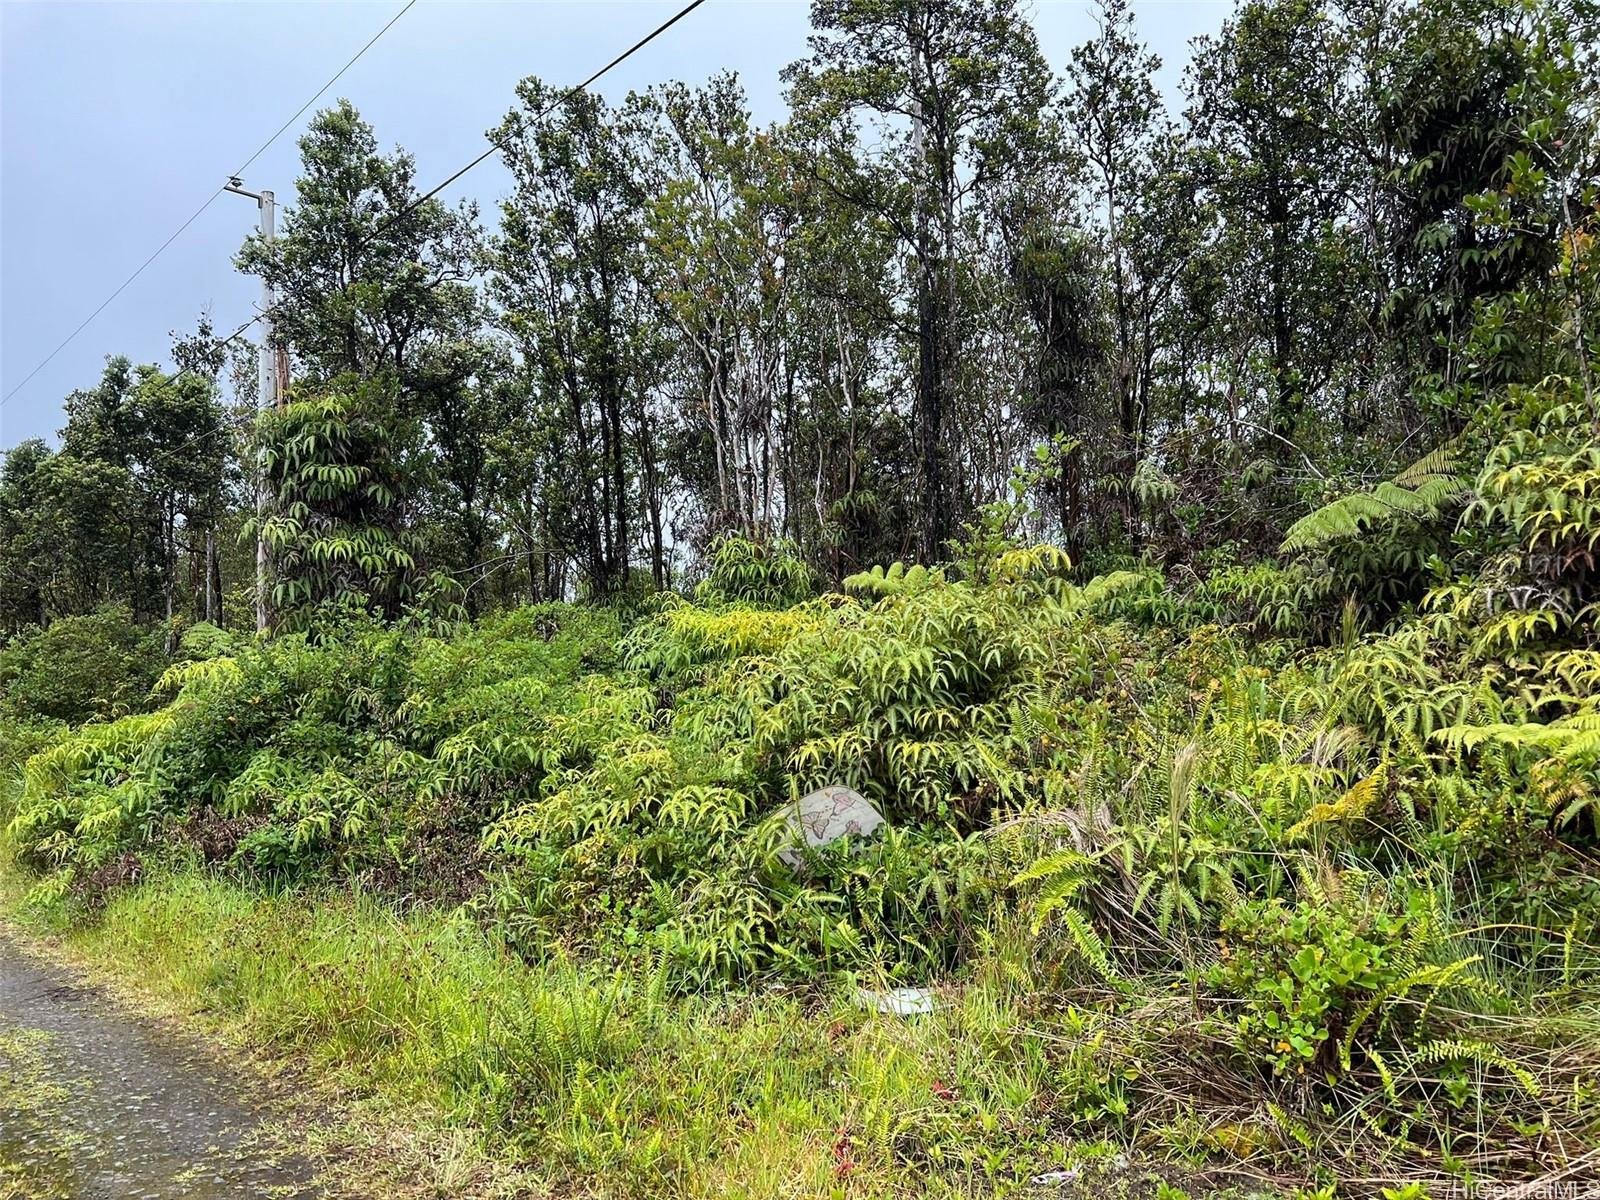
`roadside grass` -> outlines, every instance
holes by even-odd
[[[1379,1140],[1406,1081],[1350,1076],[1346,1104],[1323,1115],[1291,1080],[1269,1091],[1249,1063],[1227,1052],[1227,1024],[1172,971],[1097,980],[1065,936],[994,919],[965,969],[935,982],[935,1011],[910,1019],[866,1011],[856,993],[891,981],[844,974],[824,982],[678,993],[663,962],[646,956],[615,963],[519,958],[463,908],[399,907],[376,896],[337,887],[270,893],[193,868],[158,869],[91,910],[74,894],[27,898],[20,868],[0,868],[1,914],[48,938],[61,954],[165,1013],[179,1015],[257,1053],[304,1101],[285,1116],[289,1133],[325,1165],[330,1197],[642,1197],[1028,1197],[1180,1200],[1181,1196],[1410,1197],[1442,1196],[1465,1180],[1497,1180],[1539,1155],[1547,1181],[1580,1178],[1600,1160],[1580,1131],[1594,1129],[1595,1098],[1587,1082],[1600,1064],[1600,1010],[1577,979],[1576,947],[1563,956],[1561,975],[1573,982],[1538,996],[1506,985],[1495,1013],[1451,1012],[1445,995],[1430,1000],[1472,1046],[1492,1034],[1499,1050],[1461,1078],[1462,1101],[1413,1133],[1415,1152]],[[1486,1105],[1517,1095],[1515,1138]]]
[[[1101,1195],[1184,1195],[1155,1174],[1129,1168],[1121,1145],[1063,1142],[1049,1108],[1062,1089],[1060,1059],[1029,1014],[1032,981],[1018,974],[1021,955],[989,954],[970,979],[940,988],[935,1013],[912,1019],[866,1012],[856,1000],[854,979],[819,988],[685,996],[670,993],[667,972],[649,964],[609,968],[558,961],[530,966],[498,946],[462,912],[398,911],[371,897],[343,892],[270,896],[198,872],[182,871],[116,891],[94,920],[31,905],[32,928],[56,930],[66,952],[244,1041],[304,1065],[349,1096],[373,1127],[311,1134],[327,1158],[395,1157],[394,1143],[378,1130],[412,1122],[434,1130],[388,1165],[392,1194],[647,1197],[967,1197],[1032,1192],[1035,1176],[1072,1167]]]

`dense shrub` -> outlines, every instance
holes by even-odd
[[[796,603],[815,592],[815,576],[793,543],[779,539],[759,541],[736,535],[724,535],[711,547],[707,575],[697,589],[697,598],[706,603],[744,603],[781,606]]]
[[[42,629],[24,630],[0,648],[0,721],[59,721],[73,724],[106,719],[144,707],[150,688],[166,665],[163,647],[166,631],[138,626],[124,608],[105,607],[87,615],[63,618]]]

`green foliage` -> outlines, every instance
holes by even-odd
[[[169,670],[155,690],[168,707],[114,724],[86,726],[30,760],[13,833],[28,862],[86,874],[121,853],[186,843],[245,872],[292,882],[350,870],[386,879],[424,871],[440,852],[476,861],[461,887],[479,891],[519,943],[545,949],[574,935],[642,937],[690,978],[883,962],[898,972],[950,963],[964,950],[997,891],[981,826],[1056,781],[1054,762],[1036,760],[1036,738],[1055,698],[1093,678],[1093,666],[1065,651],[1094,601],[1115,591],[1114,583],[1080,589],[1062,580],[1059,559],[1042,551],[1013,551],[995,565],[989,586],[940,583],[865,607],[839,596],[786,609],[671,604],[628,636],[618,663],[616,616],[556,606],[524,610],[448,637],[355,617]],[[854,784],[886,808],[895,832],[857,853],[822,856],[799,876],[776,860],[788,800],[829,781]]]
[[[0,647],[0,722],[44,719],[74,724],[110,718],[143,708],[150,689],[164,667],[163,632],[136,624],[125,609],[107,607],[82,616],[64,618],[43,629],[25,629]]]
[[[710,551],[707,576],[697,590],[697,597],[704,603],[741,603],[787,607],[815,594],[814,574],[800,556],[795,544],[779,539],[761,542],[737,535],[728,535],[718,539]]]
[[[1223,961],[1212,973],[1211,981],[1240,1003],[1238,1015],[1232,1017],[1242,1049],[1282,1072],[1320,1065],[1327,1071],[1336,1065],[1333,1051],[1344,1037],[1346,1046],[1360,1035],[1362,1019],[1378,999],[1387,998],[1406,973],[1402,952],[1406,918],[1376,906],[1352,913],[1333,905],[1304,904],[1291,911],[1278,901],[1245,905],[1221,922]]]
[[[1597,1137],[1600,883],[1600,544],[1592,38],[1572,5],[1342,6],[1249,1],[1194,52],[1182,128],[1168,128],[1126,5],[1108,1],[1097,38],[1072,55],[1064,106],[1016,4],[820,2],[811,58],[790,70],[792,121],[758,129],[735,80],[560,105],[531,79],[499,133],[515,182],[474,287],[474,213],[411,203],[411,172],[345,104],[314,121],[297,205],[275,250],[252,240],[241,261],[278,284],[303,395],[260,419],[277,636],[250,641],[223,626],[253,564],[220,561],[216,535],[245,526],[252,455],[168,460],[193,437],[224,445],[210,367],[173,376],[113,359],[97,388],[72,396],[61,448],[17,447],[0,479],[0,673],[1,802],[36,905],[126,903],[170,931],[163,890],[119,885],[204,865],[206,901],[289,914],[283,940],[259,950],[220,921],[198,961],[165,968],[207,995],[236,988],[274,1037],[392,1071],[555,1164],[556,1182],[630,1193],[959,1194],[1011,1190],[1071,1135],[1276,1180],[1558,1178]],[[824,784],[855,787],[886,816],[881,831],[792,854],[794,801]],[[927,984],[937,1003],[919,1024],[859,1011],[861,991]],[[351,944],[321,922],[351,886],[407,909],[360,908]],[[763,1159],[771,1129],[794,1134],[780,1158]]]
[[[1334,501],[1297,520],[1288,530],[1280,548],[1286,552],[1305,551],[1340,539],[1355,538],[1376,525],[1408,520],[1416,522],[1440,520],[1469,495],[1469,481],[1459,473],[1457,454],[1447,445],[1415,462],[1390,481],[1381,482],[1371,490],[1353,493]]]
[[[1540,389],[1513,390],[1512,397],[1525,405],[1513,428],[1486,456],[1475,487],[1478,499],[1466,519],[1508,532],[1525,556],[1537,556],[1536,573],[1552,581],[1587,569],[1600,536],[1600,446],[1596,442],[1592,410],[1583,400],[1578,380],[1547,380]]]
[[[207,570],[216,564],[214,536],[208,553],[201,531],[218,531],[227,499],[227,435],[213,379],[190,370],[169,374],[152,365],[134,367],[125,357],[110,356],[97,386],[69,395],[58,451],[35,439],[7,452],[0,476],[0,633],[14,633],[29,625],[49,625],[56,617],[87,614],[110,603],[127,609],[142,622],[217,614],[214,589],[207,598]]]
[[[1201,623],[1209,605],[1270,593],[1271,575],[1222,565],[1212,588],[1171,588],[1150,569],[1074,583],[1058,550],[1011,547],[986,564],[982,580],[929,577],[873,598],[829,595],[790,606],[670,598],[626,630],[619,607],[535,606],[454,628],[352,615],[262,643],[194,632],[190,652],[233,651],[173,665],[153,688],[158,709],[54,734],[27,759],[9,833],[24,861],[46,875],[34,897],[100,896],[131,868],[200,860],[241,880],[312,895],[317,884],[356,879],[364,889],[456,905],[540,970],[579,958],[585,982],[495,1017],[494,1049],[448,1060],[478,1117],[500,1123],[537,1097],[574,1097],[583,1071],[625,1062],[660,1031],[613,1024],[615,1007],[631,1002],[605,972],[649,970],[661,997],[756,981],[849,979],[948,984],[1025,1005],[1044,1029],[1028,1070],[1070,1120],[1175,1132],[1199,1121],[1193,1145],[1223,1155],[1276,1138],[1238,1125],[1238,1106],[1270,1102],[1294,1146],[1403,1165],[1436,1135],[1473,1154],[1520,1135],[1488,1118],[1576,1133],[1585,1117],[1547,1099],[1594,1086],[1578,1034],[1544,1017],[1593,992],[1597,957],[1578,932],[1600,901],[1581,869],[1595,837],[1589,761],[1498,726],[1551,720],[1487,660],[1453,661],[1480,617],[1444,601],[1385,636],[1350,633],[1333,649],[1266,635],[1271,622]],[[886,829],[782,861],[791,802],[814,786],[853,785],[887,815]],[[1574,649],[1527,659],[1518,688],[1591,688],[1594,663]]]
[[[306,630],[323,604],[353,604],[392,618],[429,598],[429,582],[419,564],[401,512],[407,487],[405,434],[391,388],[383,382],[363,383],[346,379],[343,389],[312,399],[299,400],[260,417],[260,434],[272,505],[258,529],[271,552],[276,574],[272,596],[280,627],[289,630]],[[253,521],[245,532],[257,532]]]
[[[913,564],[909,568],[902,562],[897,561],[886,567],[877,564],[868,570],[848,576],[841,582],[845,592],[868,596],[883,596],[896,594],[903,591],[913,591],[945,581],[943,571],[937,568],[930,570],[920,564]]]
[[[301,173],[296,181],[295,200],[281,211],[276,237],[270,246],[254,233],[239,250],[238,267],[271,283],[281,301],[274,315],[274,334],[294,353],[299,377],[322,389],[342,376],[357,375],[369,380],[388,374],[411,397],[448,389],[459,365],[460,342],[476,315],[474,291],[465,278],[474,220],[436,200],[419,201],[414,181],[415,163],[403,149],[384,154],[373,129],[347,99],[314,114],[298,143]]]

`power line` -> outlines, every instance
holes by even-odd
[[[541,120],[662,34],[702,4],[705,0],[692,0],[687,5],[581,82],[570,87],[532,117],[530,123]],[[378,225],[362,242],[366,244],[498,151],[504,150],[512,134],[508,134],[495,141],[487,149],[426,193],[416,199]],[[519,122],[517,132],[526,126]]]
[[[365,44],[286,121],[237,169],[232,173],[233,177],[240,177],[249,166],[286,131],[357,61],[418,1],[408,0]]]
[[[225,185],[219,187],[147,258],[67,336],[17,384],[0,399],[0,406],[4,405],[47,365],[158,258],[180,235],[202,215],[224,190]],[[237,178],[263,153],[418,1],[408,0],[400,10],[332,76],[239,167],[231,174]]]
[[[66,337],[17,384],[0,400],[1,407],[14,396],[70,343],[131,284],[204,212],[222,191],[220,187],[187,219]]]
[[[261,320],[265,314],[258,313],[235,329],[233,333],[219,342],[218,346],[225,346],[230,344],[247,329]]]
[[[702,4],[705,0],[692,0],[686,6],[602,67],[595,71],[583,81],[569,88],[532,118],[534,121],[541,120],[556,108],[570,99],[649,43]],[[428,192],[392,216],[369,235],[368,241],[390,225],[402,218],[485,160],[498,150],[504,149],[505,138],[491,144],[489,149],[482,153]],[[200,440],[213,435],[221,427],[216,427],[191,437],[184,442],[163,454],[175,453]],[[228,338],[222,339],[222,346],[230,343],[248,328],[261,319],[262,314],[258,314],[239,327]],[[416,0],[411,0],[391,21],[391,26]],[[308,101],[306,106],[302,106],[301,113],[312,102]],[[291,124],[295,118],[291,118],[284,128]],[[242,174],[242,169],[234,174]],[[385,31],[380,29],[379,36]],[[278,133],[283,133],[281,128]]]
[[[625,60],[702,4],[705,0],[693,0],[682,9],[580,83],[569,88],[532,119],[536,121],[543,118]],[[368,241],[390,225],[402,218],[489,157],[495,152],[504,148],[505,138],[489,146],[490,148],[475,158],[425,194],[392,216],[369,235]],[[258,314],[243,324],[220,344],[226,345],[231,342],[253,324],[261,319],[262,314]],[[212,430],[193,437],[173,449],[172,453],[216,432]],[[402,9],[395,19],[406,10]]]
[[[150,461],[155,462],[170,457],[199,442],[207,439],[219,432],[227,432],[226,424],[220,424],[190,436],[177,445],[157,452]],[[264,314],[258,313],[237,327],[231,334],[216,343],[219,348],[228,346],[249,328],[262,320]]]

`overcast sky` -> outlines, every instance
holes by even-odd
[[[214,189],[402,7],[403,0],[363,2],[181,2],[0,0],[0,396],[10,390],[190,215]],[[533,73],[559,85],[578,81],[675,11],[682,0],[506,0],[496,3],[420,0],[246,172],[246,186],[292,200],[297,137],[314,110],[343,95],[356,103],[387,149],[398,143],[415,155],[419,183],[428,188],[483,150],[485,133],[509,108],[515,82]],[[227,194],[218,198],[130,287],[0,409],[0,449],[32,436],[54,437],[66,393],[93,384],[111,352],[140,361],[166,361],[170,330],[189,327],[208,308],[218,329],[231,330],[251,316],[259,284],[232,271],[231,257],[257,217],[251,201]],[[760,120],[780,119],[784,111],[778,72],[806,51],[808,5],[801,0],[711,0],[597,85],[609,99],[668,78],[696,82],[723,68],[738,70]],[[1222,0],[1135,0],[1142,36],[1164,60],[1162,91],[1174,99],[1192,37],[1217,30],[1230,6]],[[1056,70],[1095,27],[1086,0],[1039,0],[1033,10],[1043,49]],[[445,198],[474,197],[491,217],[509,177],[493,158],[452,187]]]

